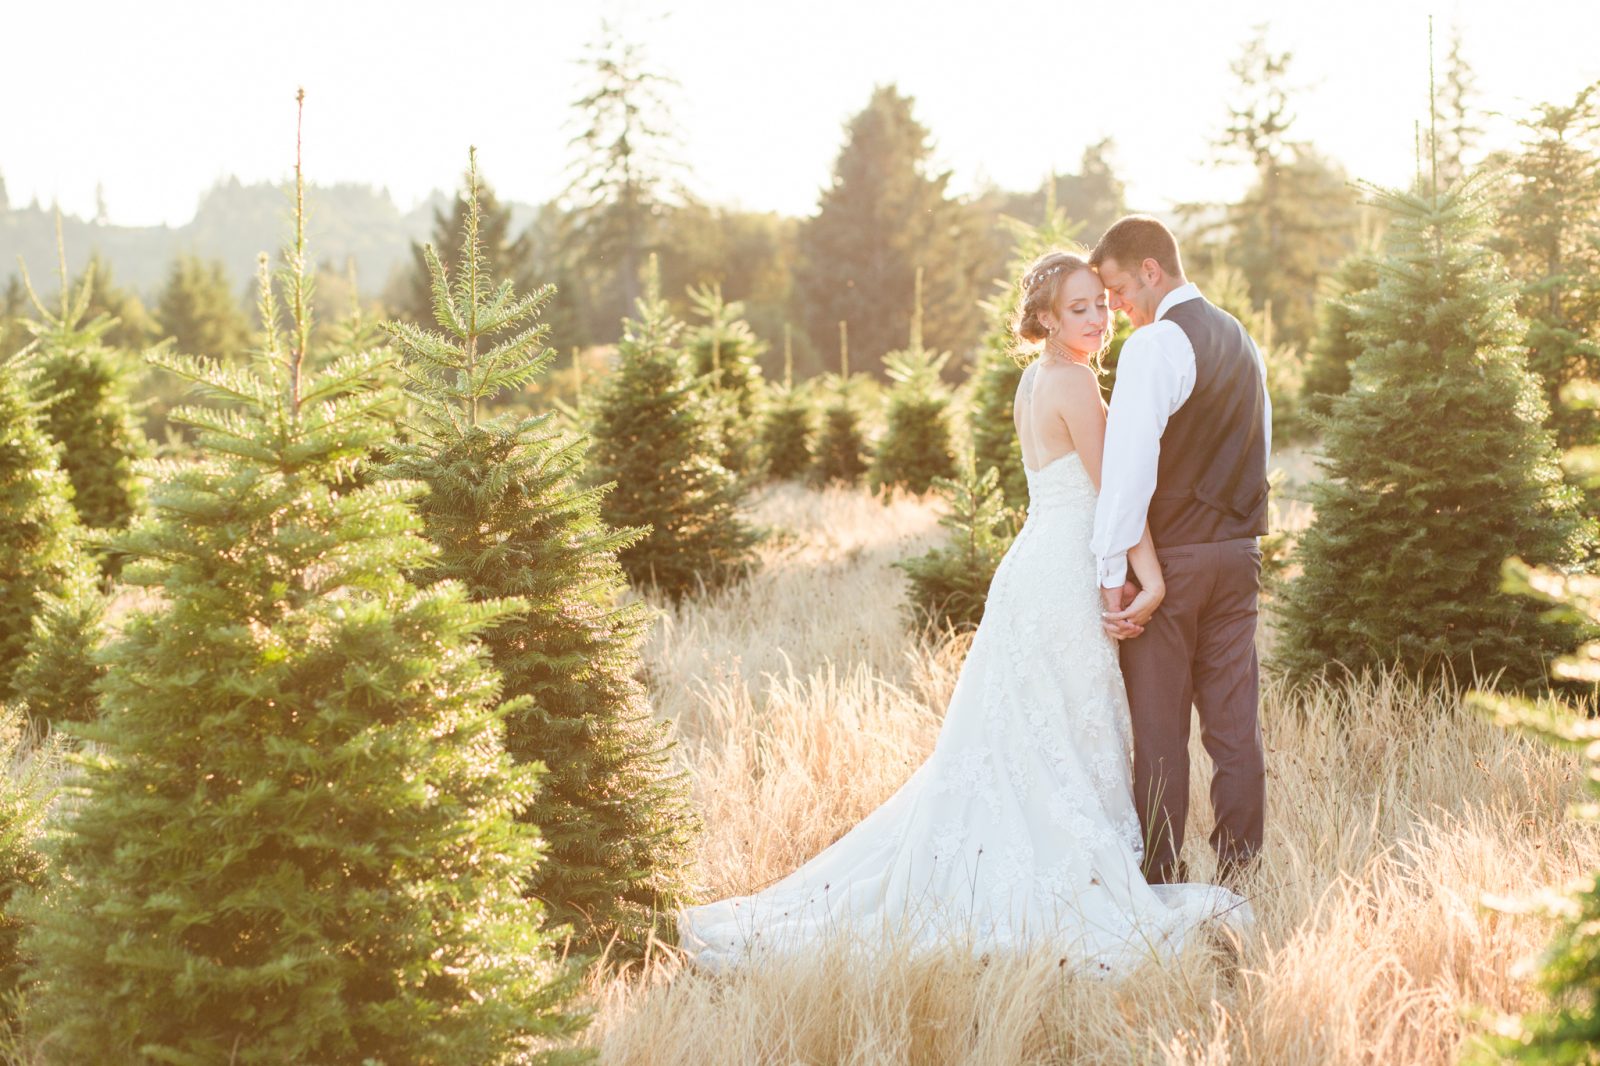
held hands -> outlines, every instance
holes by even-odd
[[[1132,639],[1142,634],[1165,596],[1164,586],[1140,587],[1128,581],[1119,589],[1101,589],[1106,610],[1102,614],[1103,625],[1108,635],[1117,640]]]

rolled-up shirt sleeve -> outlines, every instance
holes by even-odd
[[[1097,558],[1100,584],[1105,588],[1119,588],[1127,579],[1127,552],[1142,539],[1150,502],[1156,487],[1161,437],[1170,418],[1193,390],[1195,372],[1193,348],[1180,328],[1171,322],[1159,321],[1130,335],[1121,352],[1108,416],[1101,482],[1091,546]]]

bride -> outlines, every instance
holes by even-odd
[[[681,945],[698,966],[717,972],[759,952],[809,948],[833,931],[909,937],[914,950],[958,943],[983,949],[1045,944],[1070,965],[1094,972],[1122,972],[1139,961],[1176,952],[1188,932],[1212,918],[1241,928],[1251,920],[1246,901],[1217,885],[1148,885],[1139,871],[1144,848],[1131,783],[1131,729],[1115,639],[1102,620],[1095,558],[1090,547],[1106,424],[1097,371],[1109,334],[1106,295],[1097,272],[1081,257],[1057,250],[1039,258],[1025,276],[1014,328],[1022,341],[1044,345],[1022,376],[1013,406],[1029,491],[1027,520],[996,570],[983,617],[952,694],[933,753],[894,795],[802,867],[760,892],[683,909],[676,915]],[[1117,637],[1136,639],[1165,593],[1149,532],[1128,558],[1143,587]]]

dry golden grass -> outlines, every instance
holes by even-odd
[[[665,951],[620,975],[594,978],[591,1040],[613,1064],[896,1063],[1445,1063],[1456,1059],[1475,1010],[1516,1011],[1536,1004],[1523,964],[1549,939],[1547,920],[1485,909],[1483,894],[1524,895],[1600,864],[1600,835],[1563,815],[1580,788],[1575,761],[1470,716],[1450,693],[1424,691],[1391,679],[1369,679],[1300,698],[1269,684],[1262,711],[1269,752],[1269,843],[1253,891],[1259,925],[1238,947],[1197,940],[1172,967],[1151,966],[1121,984],[1069,978],[1051,956],[911,959],[898,946],[820,945],[815,954],[714,980]],[[757,502],[756,517],[784,531],[766,550],[766,568],[749,585],[668,613],[646,652],[658,709],[674,721],[707,823],[697,873],[709,896],[748,892],[794,869],[884,800],[931,750],[964,642],[936,643],[906,632],[897,559],[921,551],[940,535],[931,505],[899,498],[886,506],[859,493],[782,487]],[[1198,876],[1208,875],[1206,772],[1197,773],[1187,855]]]

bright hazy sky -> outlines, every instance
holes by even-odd
[[[646,45],[653,65],[681,81],[674,105],[693,191],[714,202],[803,214],[811,212],[841,143],[843,122],[865,103],[875,83],[893,82],[910,95],[960,193],[989,180],[1014,189],[1036,188],[1051,168],[1073,170],[1085,144],[1110,134],[1133,206],[1158,210],[1175,201],[1226,197],[1242,183],[1241,171],[1207,165],[1208,143],[1224,122],[1232,60],[1257,23],[1269,22],[1273,47],[1295,52],[1299,133],[1363,178],[1401,184],[1412,171],[1414,121],[1426,112],[1426,16],[1435,14],[1437,53],[1444,57],[1452,24],[1460,24],[1484,105],[1516,116],[1539,100],[1565,100],[1600,73],[1600,3],[1595,0],[1318,0],[1151,0],[1135,3],[758,0],[448,0],[281,0],[268,4],[220,0],[18,0],[0,6],[5,58],[0,65],[0,167],[14,204],[57,199],[68,212],[92,215],[96,182],[102,182],[114,224],[185,223],[205,187],[228,173],[247,181],[282,179],[292,170],[295,87],[307,88],[306,167],[313,182],[357,181],[388,187],[405,209],[436,187],[453,188],[472,142],[500,195],[536,203],[564,187],[570,108],[583,83],[576,62],[606,15]],[[1494,132],[1502,142],[1514,135],[1506,119]]]

